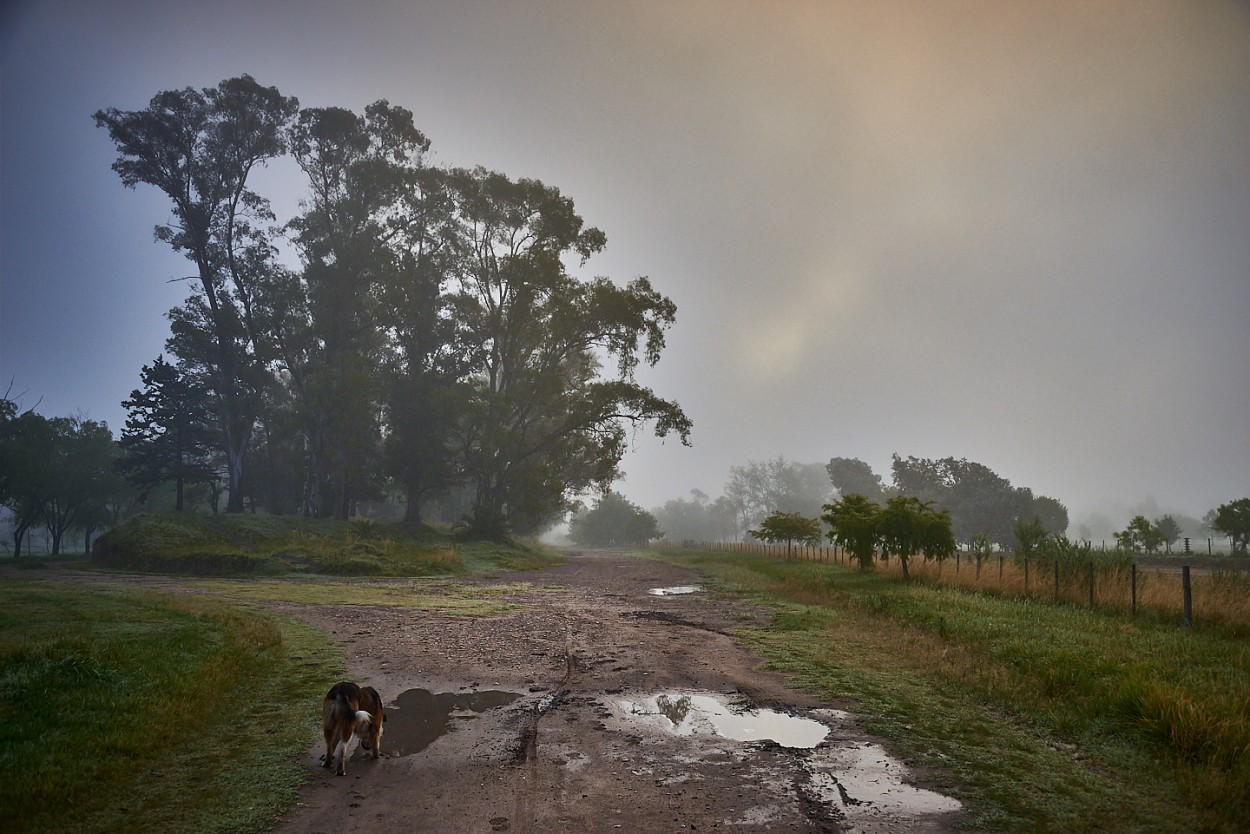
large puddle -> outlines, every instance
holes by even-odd
[[[850,714],[837,710],[819,710],[820,720],[789,715],[771,710],[735,708],[726,696],[706,693],[666,693],[638,700],[617,700],[617,712],[627,723],[647,725],[676,736],[721,738],[744,742],[771,740],[784,747],[804,750],[803,766],[808,775],[802,790],[809,798],[835,808],[849,830],[861,834],[885,834],[905,829],[923,817],[954,812],[963,808],[957,800],[906,783],[910,771],[878,744],[864,740],[822,744],[836,727],[847,731],[838,735],[855,734]],[[751,755],[748,747],[742,755]]]
[[[444,735],[454,730],[457,723],[474,719],[478,715],[490,709],[510,704],[522,696],[516,693],[501,691],[484,691],[445,693],[436,693],[423,689],[409,689],[385,705],[386,717],[381,748],[387,756],[406,756],[419,752]],[[367,755],[358,745],[354,755]]]
[[[695,694],[662,694],[642,701],[620,700],[619,705],[627,715],[651,722],[676,735],[712,734],[738,741],[756,741],[771,740],[784,747],[811,749],[818,745],[829,732],[829,727],[818,721],[797,717],[771,710],[735,710],[714,696]]]

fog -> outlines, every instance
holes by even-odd
[[[244,71],[311,106],[362,107],[381,97],[412,110],[440,165],[480,165],[557,186],[609,241],[583,272],[623,281],[645,274],[679,309],[663,359],[639,378],[695,420],[691,447],[636,433],[617,490],[646,508],[697,490],[719,496],[732,466],[779,457],[806,464],[856,456],[889,480],[891,455],[966,458],[1068,506],[1074,527],[1097,513],[1117,527],[1142,508],[1193,516],[1250,493],[1250,18],[1245,3],[1137,2],[443,2],[368,5],[141,2],[48,2],[5,3],[0,87],[0,378],[48,416],[81,412],[121,430],[123,401],[167,338],[165,312],[185,298],[188,263],[151,238],[169,211],[154,189],[125,190],[110,169],[114,149],[90,117],[100,107],[141,108],[160,89],[209,86]],[[294,211],[301,186],[276,167],[260,185],[282,216]]]

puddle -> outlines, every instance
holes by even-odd
[[[456,722],[471,720],[487,710],[510,704],[521,697],[518,693],[499,691],[485,691],[446,693],[433,693],[424,689],[411,689],[401,693],[393,701],[385,704],[386,718],[381,748],[386,756],[406,756],[419,752],[444,735],[454,730]],[[357,746],[356,754],[368,755]]]
[[[894,759],[879,745],[865,742],[853,747],[831,749],[814,762],[809,787],[823,801],[840,805],[848,816],[879,817],[889,815],[926,815],[957,811],[963,806],[958,801],[937,793],[906,784],[901,779],[908,772],[902,763]]]
[[[685,586],[674,586],[649,589],[649,595],[663,596],[691,594],[696,593],[702,590],[700,586],[694,586],[689,585]]]
[[[810,799],[836,808],[848,831],[857,834],[890,834],[917,826],[923,818],[960,811],[963,805],[955,799],[906,783],[911,771],[879,745],[862,739],[821,745],[834,727],[854,732],[853,717],[843,711],[830,709],[816,711],[822,720],[802,718],[770,710],[733,709],[725,695],[669,693],[640,700],[617,700],[617,711],[630,724],[644,723],[673,735],[751,741],[770,739],[784,747],[810,751],[802,754],[802,766],[807,776],[802,792]],[[729,821],[735,824],[755,824],[761,820],[747,819]]]
[[[829,728],[819,721],[797,717],[771,710],[734,710],[714,696],[693,694],[663,694],[641,701],[620,700],[619,705],[626,716],[651,722],[676,735],[687,736],[711,734],[737,741],[754,741],[771,740],[784,747],[807,749],[815,748],[829,733]]]

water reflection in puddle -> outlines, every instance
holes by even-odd
[[[675,586],[656,588],[650,589],[648,593],[651,595],[662,596],[692,594],[702,590],[699,586],[685,585],[687,586]]]
[[[803,792],[810,798],[837,808],[848,828],[860,834],[886,834],[909,829],[925,817],[959,811],[963,807],[959,801],[906,783],[910,771],[879,745],[865,740],[820,744],[829,736],[830,728],[854,724],[850,714],[837,710],[819,710],[820,720],[797,717],[770,710],[734,709],[726,696],[686,693],[667,693],[639,700],[617,700],[617,712],[630,724],[648,724],[672,735],[692,737],[707,736],[742,741],[772,740],[784,747],[810,751],[802,754],[802,768],[807,772]]]
[[[796,717],[768,709],[734,710],[714,696],[694,694],[662,694],[642,701],[619,701],[620,707],[628,715],[650,720],[676,735],[686,736],[710,733],[738,741],[772,740],[781,746],[804,749],[815,748],[827,735],[830,729],[819,721]]]
[[[516,693],[501,691],[434,693],[424,689],[411,689],[402,693],[386,705],[386,719],[382,745],[383,752],[388,756],[403,756],[415,754],[427,747],[440,737],[452,731],[457,721],[471,720],[479,714],[496,707],[508,705],[522,696]],[[358,747],[355,753],[368,755]]]

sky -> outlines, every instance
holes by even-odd
[[[0,387],[47,416],[79,414],[123,428],[125,400],[168,337],[167,311],[186,298],[191,264],[153,239],[153,227],[169,219],[169,204],[153,188],[125,189],[111,168],[115,149],[91,116],[99,108],[142,109],[157,92],[248,74],[309,106],[363,107],[380,98],[412,110],[438,164],[484,167],[558,187],[608,242],[580,273],[624,282],[643,274],[678,306],[662,361],[638,380],[681,405],[695,423],[690,447],[635,433],[617,489],[644,508],[700,490],[719,496],[732,466],[775,458],[804,463],[859,457],[888,479],[891,455],[966,458],[1067,505],[1074,521],[1097,510],[1121,525],[1133,506],[1199,516],[1221,503],[1250,495],[1250,4],[1228,0],[821,2],[802,0],[513,0],[241,2],[5,0],[0,17]],[[254,183],[283,218],[296,211],[303,189],[291,165],[274,164]]]

